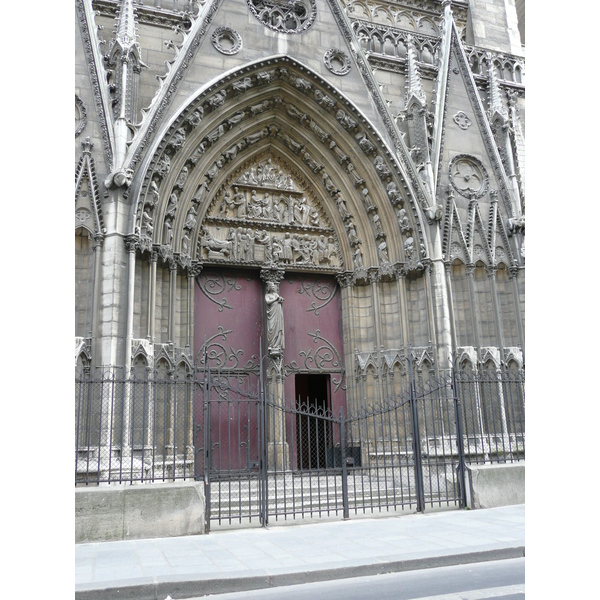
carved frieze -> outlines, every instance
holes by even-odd
[[[341,265],[339,248],[336,237],[325,214],[317,201],[291,173],[286,165],[270,157],[247,166],[216,194],[204,218],[200,233],[199,246],[200,257],[208,261],[252,263],[262,265],[295,266],[338,270]]]

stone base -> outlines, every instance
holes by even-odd
[[[468,506],[473,509],[498,507],[525,503],[525,462],[511,464],[475,465],[467,465],[466,473],[468,497]]]
[[[205,533],[205,501],[203,483],[195,482],[180,482],[131,485],[114,485],[91,488],[76,488],[75,507],[76,543],[193,535]]]
[[[287,443],[283,442],[271,442],[267,444],[267,463],[269,471],[278,470],[276,471],[289,470],[290,466],[289,457],[289,447]]]

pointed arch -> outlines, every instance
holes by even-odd
[[[405,177],[385,142],[354,105],[316,74],[289,57],[276,57],[237,70],[197,94],[173,120],[157,144],[151,157],[146,162],[143,186],[137,192],[135,226],[143,237],[148,231],[143,219],[152,221],[149,245],[170,245],[175,253],[181,256],[186,216],[192,207],[197,211],[196,227],[185,243],[189,246],[192,261],[199,259],[197,252],[201,224],[211,203],[242,162],[270,152],[289,162],[311,186],[324,212],[330,218],[345,269],[352,267],[355,247],[361,245],[365,264],[374,266],[405,260],[403,238],[412,237],[414,243],[425,248],[421,215],[408,191]],[[411,233],[400,231],[394,215],[394,207],[405,206],[409,214]],[[346,205],[349,218],[336,205],[340,196]],[[351,238],[353,228],[361,244]]]

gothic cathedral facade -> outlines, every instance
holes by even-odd
[[[75,176],[76,368],[91,374],[114,368],[127,377],[153,372],[177,379],[207,366],[243,376],[264,370],[271,392],[286,401],[302,394],[322,394],[331,409],[356,409],[369,400],[397,394],[406,376],[405,356],[411,351],[419,370],[522,368],[524,363],[525,199],[524,118],[525,114],[523,2],[509,0],[76,0]]]

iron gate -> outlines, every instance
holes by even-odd
[[[407,390],[401,395],[393,398],[364,402],[359,411],[335,414],[307,399],[285,404],[267,397],[259,374],[254,382],[246,375],[206,371],[199,429],[203,442],[198,448],[197,466],[206,486],[206,522],[208,531],[212,523],[259,523],[265,526],[269,521],[324,516],[349,518],[351,514],[408,508],[423,511],[429,506],[464,506],[466,502],[464,483],[466,453],[462,434],[465,415],[457,391],[466,385],[474,385],[472,380],[455,381],[453,373],[436,377],[431,373],[415,373],[409,356]]]

